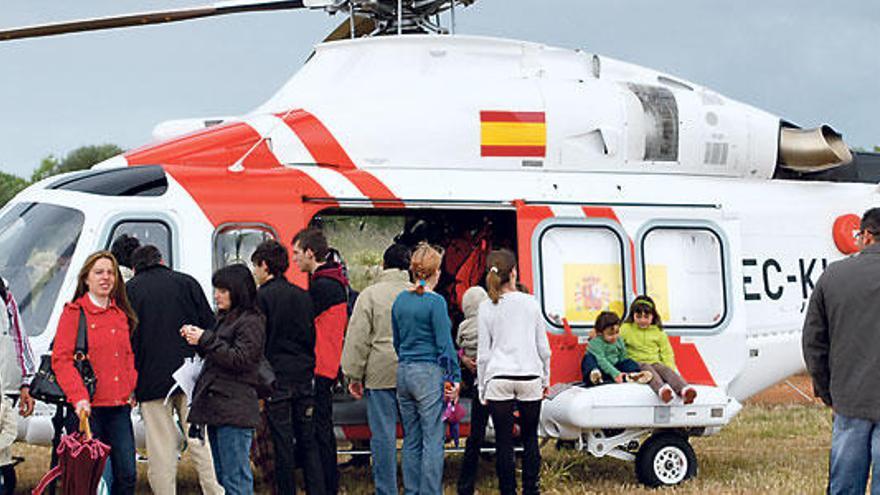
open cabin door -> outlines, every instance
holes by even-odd
[[[714,205],[681,206],[538,204],[516,201],[519,257],[522,282],[531,287],[541,306],[554,353],[551,368],[551,383],[580,381],[580,364],[586,339],[598,314],[607,310],[616,312],[623,318],[635,295],[647,293],[655,300],[674,349],[679,370],[689,383],[725,387],[744,369],[747,358],[745,320],[743,308],[739,269],[739,221],[725,217],[721,208]]]

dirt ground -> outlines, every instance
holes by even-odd
[[[792,376],[767,389],[761,393],[747,400],[745,404],[776,405],[804,405],[813,403],[818,404],[822,404],[813,394],[812,382],[809,376],[805,373]]]

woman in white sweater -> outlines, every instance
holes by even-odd
[[[519,410],[521,432],[524,447],[522,473],[523,494],[539,493],[540,454],[537,437],[537,428],[542,400],[546,395],[549,384],[550,350],[538,303],[531,295],[517,291],[516,257],[508,249],[491,252],[487,260],[488,272],[486,282],[490,299],[481,304],[478,315],[478,346],[477,361],[480,401],[488,404],[496,434],[496,464],[500,493],[505,494],[516,494],[515,464],[513,450],[514,409]]]

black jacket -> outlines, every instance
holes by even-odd
[[[314,377],[315,353],[315,332],[313,311],[311,298],[305,290],[289,282],[284,277],[276,277],[260,286],[257,295],[257,305],[266,318],[266,337],[265,354],[273,369],[278,380],[300,383],[310,382]]]
[[[194,356],[194,350],[180,335],[180,328],[185,324],[191,324],[203,328],[212,328],[214,324],[214,315],[198,282],[191,276],[174,271],[162,265],[156,265],[139,271],[126,285],[128,296],[132,307],[139,319],[139,323],[133,335],[132,345],[135,356],[135,366],[138,372],[136,396],[139,401],[164,399],[174,382],[171,374],[182,365],[184,358]]]
[[[880,374],[877,366],[880,353],[880,328],[877,323],[880,318],[880,307],[877,303],[880,298],[880,244],[875,243],[865,247],[859,254],[831,263],[815,284],[805,319],[802,337],[804,359],[813,380],[815,393],[826,404],[834,407],[834,412],[848,417],[865,419],[874,422],[880,421]]]
[[[258,369],[263,352],[265,319],[256,311],[247,311],[243,313],[221,316],[214,330],[206,330],[199,341],[198,346],[199,353],[205,358],[204,366],[195,386],[189,422],[196,425],[233,426],[253,429],[260,424],[260,414],[256,386],[259,380]]]

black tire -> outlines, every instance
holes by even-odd
[[[649,487],[672,486],[697,476],[697,461],[695,453],[685,436],[675,432],[660,432],[653,435],[643,444],[637,453],[635,463],[636,474],[639,482]]]

